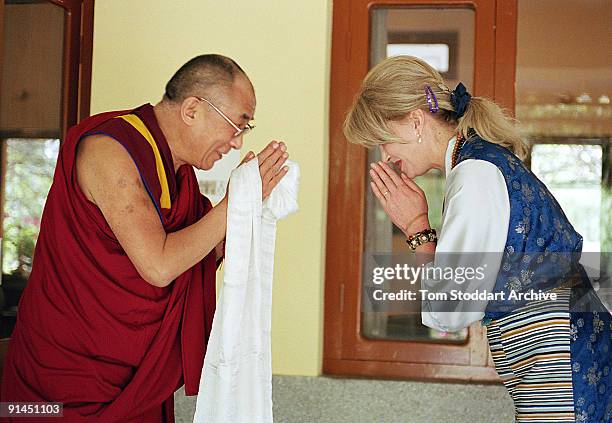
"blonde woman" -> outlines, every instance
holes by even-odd
[[[424,325],[443,331],[454,331],[480,320],[487,326],[487,336],[496,369],[514,402],[517,422],[608,422],[612,420],[611,332],[612,328],[610,314],[594,295],[589,311],[573,307],[579,290],[592,292],[588,278],[578,261],[582,248],[582,236],[576,232],[547,187],[521,162],[527,151],[514,122],[491,100],[471,96],[462,84],[451,90],[437,71],[420,59],[408,56],[387,58],[368,73],[345,120],[344,133],[350,142],[381,149],[382,161],[370,164],[371,189],[391,220],[406,236],[409,248],[420,253],[434,253],[434,263],[445,253],[495,253],[496,261],[488,264],[494,276],[451,287],[464,292],[490,292],[491,300],[460,305],[454,313],[439,311],[425,301],[422,316]],[[445,204],[439,236],[429,225],[427,198],[413,179],[434,168],[444,172],[446,179]],[[422,279],[423,289],[441,290],[441,281]],[[535,292],[556,294],[534,301],[528,294]],[[401,171],[397,174],[388,162],[394,163]]]

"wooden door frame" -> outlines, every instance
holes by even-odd
[[[47,0],[65,9],[64,48],[64,60],[62,110],[62,139],[64,138],[69,127],[89,116],[90,110],[93,41],[94,0]]]
[[[6,171],[6,157],[4,143],[0,142],[0,217],[4,215],[4,183]],[[4,54],[4,0],[0,0],[0,82],[2,79],[3,64]],[[3,222],[1,217],[0,218],[0,243],[4,236],[3,229]],[[0,279],[2,272],[2,254],[0,253]],[[0,89],[0,97],[3,95]],[[0,360],[4,357],[0,354]],[[1,253],[1,244],[0,246],[0,251]]]
[[[462,346],[421,342],[404,342],[366,339],[360,336],[360,289],[365,227],[365,188],[366,151],[363,147],[350,144],[345,140],[341,129],[345,114],[369,67],[369,22],[371,8],[383,6],[410,6],[471,8],[476,11],[475,22],[475,49],[474,94],[491,98],[512,111],[514,106],[514,77],[515,73],[517,0],[335,0],[333,7],[332,53],[330,91],[330,120],[329,175],[325,281],[323,374],[334,375],[448,381],[498,382],[499,378],[493,368],[484,333],[478,323],[469,328],[469,341]]]
[[[93,43],[94,0],[45,0],[48,2],[63,8],[65,12],[62,88],[62,111],[61,134],[63,140],[69,127],[77,123],[89,115],[90,111],[92,59]],[[4,142],[0,151],[0,215],[2,215],[4,204],[4,177],[6,170]],[[3,52],[4,0],[0,0],[0,73],[2,70]],[[0,345],[0,366],[3,360],[5,350]],[[0,236],[3,236],[3,223],[0,217]]]
[[[65,136],[68,128],[88,116],[90,112],[93,36],[94,0],[45,0],[48,2],[62,7],[65,11],[62,88],[62,117],[61,128],[62,140]],[[0,79],[1,77],[4,48],[3,36],[4,32],[4,0],[0,0]],[[0,188],[4,184],[5,164],[5,153],[0,150]],[[3,195],[4,189],[0,189],[0,215],[2,211],[4,202]],[[2,221],[0,218],[0,238],[3,234]]]

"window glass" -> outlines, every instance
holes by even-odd
[[[469,9],[411,8],[375,8],[372,13],[370,62],[371,67],[390,55],[406,54],[419,57],[438,69],[452,88],[461,80],[470,90],[473,85],[474,73],[474,11]],[[419,302],[413,300],[408,313],[405,306],[402,311],[362,311],[361,328],[362,335],[369,338],[413,341],[420,340],[439,342],[464,342],[467,338],[467,329],[454,333],[439,332],[422,325]],[[390,221],[372,193],[368,181],[366,187],[366,216],[365,255],[411,254],[405,242],[405,235]],[[442,207],[445,183],[444,175],[436,170],[414,179],[425,192],[428,200],[431,227],[439,229],[442,221]],[[368,150],[367,165],[381,159],[378,149]],[[364,270],[364,293],[369,287],[371,276]],[[400,288],[416,291],[421,286],[406,284]],[[370,262],[366,256],[364,263]],[[367,170],[363,173],[369,178]]]

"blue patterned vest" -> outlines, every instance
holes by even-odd
[[[524,293],[530,290],[539,291],[547,291],[568,282],[568,275],[572,275],[582,250],[582,236],[573,228],[556,200],[541,181],[509,150],[499,145],[488,142],[478,137],[471,137],[460,150],[457,159],[457,164],[464,160],[471,159],[485,160],[497,166],[505,179],[510,205],[510,216],[505,249],[494,289],[495,293],[504,292],[504,300],[490,301],[485,312],[485,319],[499,317],[525,304],[526,300],[508,299],[510,292]]]
[[[566,284],[572,287],[572,296],[574,300],[587,292],[592,293],[592,287],[584,270],[578,262],[582,249],[582,236],[573,228],[556,200],[542,182],[508,149],[475,136],[468,139],[457,155],[457,163],[469,159],[485,160],[497,166],[505,179],[510,205],[510,216],[505,249],[494,289],[496,293],[504,292],[504,301],[489,301],[482,324],[509,313],[528,302],[507,299],[511,290],[522,292],[533,290],[547,291]],[[599,301],[594,311],[571,311],[570,316],[570,349],[576,422],[612,422],[612,379],[611,364],[612,323],[610,314]]]

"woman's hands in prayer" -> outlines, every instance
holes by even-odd
[[[428,211],[428,206],[426,196],[420,187],[403,173],[399,176],[387,163],[380,161],[371,164],[370,173],[372,191],[393,223],[402,230],[406,237],[430,227],[427,215]]]
[[[287,173],[288,167],[284,165],[288,157],[286,146],[283,142],[271,141],[258,155],[259,167],[262,183],[262,199],[264,200],[269,196],[273,189]],[[249,152],[245,157],[243,163],[248,161],[255,157],[254,152]]]

